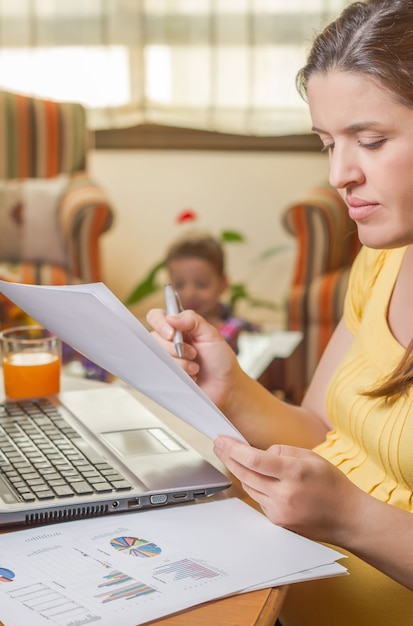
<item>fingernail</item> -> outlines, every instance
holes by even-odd
[[[219,439],[218,439],[214,441],[214,445],[213,450],[216,455],[220,455],[219,454],[222,450],[222,444]]]
[[[198,373],[199,369],[199,365],[193,362],[190,362],[188,365],[188,372],[190,375],[194,375]]]
[[[172,339],[174,333],[173,329],[169,326],[165,325],[162,330],[162,333],[165,339]]]

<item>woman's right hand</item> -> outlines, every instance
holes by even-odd
[[[168,315],[161,309],[151,309],[147,315],[147,321],[153,329],[152,335],[167,351],[170,355],[176,358],[183,369],[189,374],[216,405],[223,409],[238,377],[246,376],[240,368],[235,354],[216,328],[211,325],[202,317],[190,310],[186,310],[176,315]],[[182,358],[178,358],[173,341],[174,331],[179,330],[183,333],[184,343]]]

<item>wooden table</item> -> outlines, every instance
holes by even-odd
[[[237,595],[227,598],[203,604],[203,605],[151,623],[161,626],[212,626],[274,626],[289,586],[281,586]],[[201,433],[173,415],[137,391],[128,387],[129,391],[151,410],[166,424],[175,431],[214,465],[228,475],[226,468],[222,465],[212,451],[212,441]],[[93,386],[107,384],[68,376],[62,376],[62,390],[76,390]],[[231,475],[232,487],[218,494],[213,498],[237,497],[258,508],[242,489],[237,480]],[[3,397],[2,379],[0,375],[0,396]],[[0,626],[8,626],[0,622]]]

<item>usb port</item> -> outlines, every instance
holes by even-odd
[[[193,493],[193,497],[196,498],[206,497],[206,491],[204,490],[202,491],[198,491]]]

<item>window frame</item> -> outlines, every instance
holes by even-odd
[[[94,149],[99,150],[205,150],[228,151],[252,151],[263,152],[268,151],[285,152],[320,152],[322,147],[319,137],[314,133],[280,136],[254,136],[240,135],[195,129],[145,123],[128,128],[106,129],[93,131],[94,137]]]

